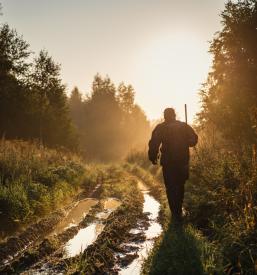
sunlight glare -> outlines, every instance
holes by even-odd
[[[189,121],[192,122],[193,118],[193,114],[199,110],[198,97],[198,91],[202,83],[206,78],[210,63],[210,57],[206,51],[208,44],[201,43],[198,38],[186,33],[178,33],[171,36],[164,36],[157,39],[148,45],[141,53],[141,60],[137,72],[139,77],[148,88],[148,97],[144,99],[150,102],[146,109],[151,109],[150,118],[157,118],[161,116],[164,108],[168,106],[172,106],[176,109],[179,119],[184,120],[184,104],[187,103],[191,112],[189,115]]]

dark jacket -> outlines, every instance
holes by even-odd
[[[170,165],[173,166],[183,166],[188,165],[189,161],[189,147],[192,147],[196,145],[198,140],[198,136],[190,126],[183,122],[182,122],[176,120],[171,122],[165,122],[158,124],[152,132],[152,136],[149,142],[149,148],[148,155],[150,161],[155,162],[158,157],[160,145],[161,145],[161,158],[160,162],[162,166]]]

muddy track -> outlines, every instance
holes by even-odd
[[[0,268],[1,274],[62,274],[66,273],[73,274],[139,274],[143,260],[144,260],[153,244],[155,238],[160,235],[162,229],[158,221],[159,204],[151,195],[145,186],[137,180],[135,185],[135,177],[129,175],[133,180],[135,186],[126,194],[122,200],[122,204],[115,203],[115,207],[108,209],[108,204],[118,201],[114,199],[97,201],[91,205],[86,216],[78,217],[77,224],[70,223],[70,218],[74,218],[76,205],[85,203],[88,199],[83,199],[64,209],[54,221],[50,221],[56,213],[52,214],[46,221],[42,220],[42,224],[37,224],[32,228],[36,228],[35,239],[27,232],[30,243],[21,240],[22,234],[16,238],[17,243],[22,242],[23,246],[16,245],[14,241],[8,240],[2,248],[2,259],[11,254],[15,256]],[[14,253],[13,247],[15,247],[16,255]],[[99,187],[97,191],[99,194]]]
[[[95,243],[89,246],[78,259],[69,259],[69,262],[63,263],[63,266],[75,266],[74,270],[69,268],[69,272],[75,274],[125,274],[140,274],[141,267],[144,260],[147,256],[153,246],[155,239],[161,234],[162,230],[161,226],[158,221],[160,204],[149,194],[149,190],[143,184],[139,184],[139,189],[137,195],[135,192],[132,194],[133,198],[128,198],[110,217],[107,221],[104,230],[99,236]],[[77,269],[78,261],[81,263]]]
[[[76,206],[81,200],[87,196],[94,197],[98,196],[100,185],[98,185],[90,192],[85,193],[84,191],[77,195],[74,199],[74,201],[62,209],[56,211],[51,214],[45,218],[42,219],[38,222],[29,226],[25,231],[21,233],[17,236],[8,238],[7,241],[0,243],[0,273],[7,265],[11,264],[24,255],[32,247],[38,245],[40,241],[50,234],[53,230]]]

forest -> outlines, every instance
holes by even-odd
[[[212,65],[206,79],[199,91],[201,107],[192,126],[199,136],[199,142],[190,152],[190,177],[185,186],[185,196],[183,208],[184,220],[183,228],[179,230],[173,225],[165,190],[161,167],[150,163],[147,154],[148,141],[155,124],[148,119],[144,111],[135,101],[136,92],[133,86],[122,81],[116,86],[109,76],[103,76],[96,72],[90,90],[86,93],[75,87],[69,92],[61,77],[61,65],[54,61],[46,49],[35,54],[21,34],[6,23],[0,25],[0,228],[0,274],[148,274],[163,275],[170,274],[187,275],[216,274],[257,274],[257,2],[253,0],[240,1],[227,1],[220,16],[222,28],[213,35],[209,50],[212,57]]]

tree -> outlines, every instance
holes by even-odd
[[[223,29],[217,33],[211,44],[210,51],[214,55],[212,70],[209,74],[207,82],[204,85],[201,93],[203,104],[203,108],[199,116],[202,124],[211,123],[222,133],[225,138],[240,146],[256,143],[257,137],[256,127],[257,93],[257,2],[252,0],[238,2],[230,1],[225,5],[225,10],[221,13]]]
[[[81,128],[83,124],[84,106],[82,95],[76,86],[74,88],[71,93],[71,95],[69,99],[69,107],[71,118],[73,122],[77,129],[79,129]]]
[[[84,137],[83,144],[88,156],[92,158],[104,160],[116,159],[120,154],[119,145],[121,141],[119,138],[121,130],[121,110],[119,106],[119,103],[116,97],[116,90],[114,85],[111,81],[109,77],[103,78],[97,74],[94,79],[92,86],[92,90],[90,95],[85,102],[84,129],[83,128]]]
[[[34,61],[32,72],[30,76],[30,84],[31,96],[37,106],[35,114],[36,120],[38,123],[38,129],[37,134],[41,141],[52,146],[60,145],[73,148],[77,145],[72,125],[69,117],[69,113],[66,94],[65,93],[65,87],[62,83],[60,76],[60,65],[55,63],[46,51],[40,51],[39,56]]]
[[[11,29],[8,24],[3,24],[0,29],[0,60],[1,64],[0,69],[0,76],[2,77],[6,75],[11,75],[15,77],[20,78],[25,75],[30,65],[30,64],[26,62],[31,53],[28,49],[30,44],[23,40],[22,36],[19,36],[15,30]]]
[[[131,113],[134,106],[134,101],[135,93],[133,87],[130,85],[126,86],[123,82],[118,86],[118,99],[120,103],[120,105],[123,111],[128,114]]]
[[[130,85],[126,86],[123,82],[116,88],[109,77],[104,78],[97,74],[94,79],[92,86],[92,91],[83,103],[83,122],[78,129],[79,131],[82,147],[85,151],[87,157],[102,161],[117,160],[123,157],[132,149],[146,144],[150,128],[147,120],[142,110],[134,102],[134,88]],[[80,100],[77,91],[73,91],[72,96],[74,101],[78,102],[73,106],[78,106]]]
[[[126,85],[122,82],[118,87],[118,92],[117,96],[122,110],[122,118],[123,136],[124,144],[127,150],[132,150],[137,148],[141,148],[147,144],[147,140],[150,133],[149,134],[150,129],[150,125],[144,113],[140,107],[134,102],[135,98],[135,91],[131,85]]]
[[[30,65],[27,60],[31,52],[28,49],[29,45],[25,42],[21,36],[20,36],[6,24],[3,24],[0,29],[0,135],[12,138],[21,136],[23,132],[23,126],[26,119],[27,91],[25,85],[26,74]]]

